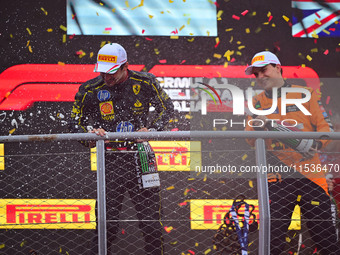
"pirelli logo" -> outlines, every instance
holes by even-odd
[[[98,61],[102,62],[117,63],[117,56],[109,55],[105,55],[99,54],[98,59]]]
[[[224,217],[227,212],[229,212],[233,203],[233,199],[216,200],[214,199],[195,199],[190,201],[190,209],[191,229],[201,230],[206,229],[218,229],[223,222]],[[288,230],[297,230],[301,229],[301,220],[300,209],[297,205],[294,210],[291,223]],[[255,206],[253,213],[255,214],[257,220],[259,219],[259,215],[258,200],[254,199],[249,199],[244,201]],[[244,214],[244,207],[241,207],[239,212]]]
[[[264,61],[264,55],[259,55],[261,56],[254,57],[252,60],[251,64],[253,64],[255,62],[260,61]]]
[[[64,199],[60,200],[56,199],[2,199],[0,202],[0,228],[37,229],[96,229],[95,200],[93,199],[81,199],[77,200],[73,199]]]

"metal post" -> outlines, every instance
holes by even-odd
[[[267,175],[267,171],[262,171],[264,166],[266,166],[266,152],[264,140],[261,138],[258,139],[256,139],[255,148],[256,146],[256,163],[260,170],[257,174],[257,187],[258,193],[259,215],[260,220],[259,239],[259,249],[258,254],[265,255],[270,255],[270,218],[269,197]]]
[[[97,213],[98,221],[97,219],[98,225],[98,255],[107,255],[107,239],[106,216],[106,194],[105,171],[105,157],[104,140],[99,140],[96,142],[97,154]]]

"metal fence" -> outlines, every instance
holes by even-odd
[[[0,143],[5,143],[5,152],[0,161],[5,168],[0,173],[1,180],[0,199],[0,254],[156,254],[160,253],[169,254],[241,254],[239,239],[236,232],[223,226],[223,218],[229,212],[235,199],[242,195],[250,206],[254,206],[254,213],[259,226],[251,227],[247,239],[248,254],[270,254],[270,230],[272,222],[287,222],[285,215],[272,219],[270,214],[268,184],[270,189],[272,184],[266,171],[248,172],[241,172],[240,169],[250,169],[254,166],[264,166],[272,161],[273,154],[265,149],[265,142],[262,138],[287,138],[340,139],[340,133],[323,133],[301,132],[293,133],[225,131],[181,131],[179,132],[157,132],[137,133],[108,133],[106,137],[99,137],[93,134],[69,134],[14,136],[0,137]],[[155,152],[161,183],[160,188],[152,188],[142,192],[134,183],[136,150],[122,151],[107,151],[104,140],[130,140],[138,138],[147,138],[156,142],[150,142]],[[294,208],[293,218],[289,218],[289,230],[285,232],[285,251],[289,253],[308,254],[315,251],[313,240],[308,232],[310,225],[317,221],[337,223],[334,218],[310,219],[301,218],[299,206],[304,207],[299,200],[298,206]],[[75,141],[96,140],[96,151],[85,149]],[[332,155],[336,160],[338,156],[334,152],[321,154],[322,162],[328,164]],[[245,138],[256,138],[255,148],[251,148],[244,143]],[[336,165],[333,169],[335,179],[340,171]],[[300,186],[301,180],[293,176],[289,176]],[[247,207],[243,207],[239,209],[243,214]],[[315,197],[314,202],[321,202]],[[230,215],[230,222],[235,222]],[[245,222],[253,223],[251,219]]]

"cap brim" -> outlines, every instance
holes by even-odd
[[[254,74],[253,73],[253,67],[262,67],[267,65],[270,64],[266,62],[262,62],[260,63],[248,66],[245,70],[245,74],[248,75]]]
[[[117,72],[121,65],[117,64],[113,65],[112,64],[96,63],[94,70],[94,72],[99,72],[104,73],[113,74]]]

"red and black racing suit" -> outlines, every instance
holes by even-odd
[[[291,222],[291,218],[295,205],[299,203],[303,216],[307,223],[311,237],[321,254],[340,254],[335,228],[332,222],[331,202],[328,192],[328,188],[325,177],[325,171],[312,171],[313,167],[322,168],[318,153],[316,153],[310,158],[305,158],[299,153],[277,140],[273,139],[266,139],[266,145],[268,150],[267,157],[267,164],[274,166],[292,166],[291,176],[283,178],[280,173],[268,173],[268,182],[270,204],[271,222],[271,254],[278,255],[283,251],[285,244],[285,237],[289,226]],[[271,114],[265,116],[270,119],[287,120],[286,125],[294,125],[294,122],[289,123],[289,121],[295,120],[298,128],[302,131],[331,132],[333,128],[329,118],[322,105],[316,92],[312,89],[307,87],[303,87],[311,92],[311,99],[303,105],[312,115],[306,115],[295,105],[286,105],[286,115],[281,115],[281,89],[278,90],[278,94],[277,109]],[[253,104],[257,110],[263,110],[271,108],[273,103],[272,93],[265,91],[253,97]],[[304,93],[287,93],[287,99],[300,99],[304,97]],[[324,146],[329,143],[329,140],[321,140],[320,146]],[[283,87],[302,87],[285,83]],[[248,143],[254,145],[254,139],[247,139]],[[246,131],[254,131],[253,127],[247,126]],[[297,173],[294,172],[295,165]],[[248,121],[252,118],[248,116]]]
[[[162,130],[172,117],[174,110],[172,101],[160,86],[156,78],[153,74],[128,70],[128,76],[127,80],[112,87],[107,86],[100,76],[86,82],[80,86],[73,106],[70,129],[74,132],[88,132],[88,126],[95,128],[102,128],[108,132],[131,132],[136,131],[144,127]],[[109,251],[118,231],[119,226],[118,222],[125,191],[127,190],[136,209],[140,227],[145,240],[145,250],[147,254],[163,254],[162,227],[160,220],[161,216],[161,202],[159,193],[160,187],[141,189],[138,180],[136,169],[140,163],[137,153],[121,153],[126,150],[137,151],[136,143],[132,141],[112,141],[107,144],[106,163],[107,224],[108,246]],[[149,106],[155,107],[154,120],[150,121]]]

